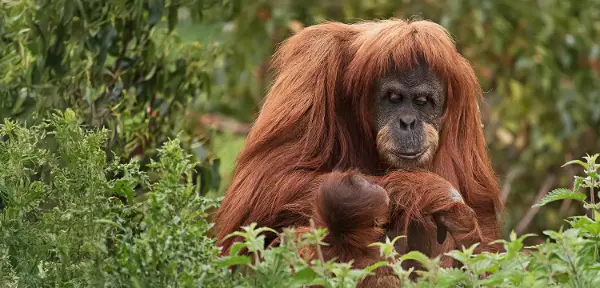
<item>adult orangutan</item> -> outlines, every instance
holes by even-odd
[[[355,24],[327,23],[307,28],[285,41],[274,57],[273,66],[276,78],[237,162],[234,179],[216,215],[219,244],[226,254],[235,239],[225,236],[253,222],[279,230],[289,227],[306,227],[312,217],[318,225],[328,227],[326,257],[337,257],[341,262],[357,258],[356,267],[368,265],[379,258],[377,248],[366,247],[384,236],[407,235],[408,239],[397,246],[400,253],[417,250],[434,257],[448,251],[481,242],[481,249],[492,249],[488,242],[500,238],[497,212],[502,209],[496,178],[487,155],[478,107],[482,92],[471,66],[458,52],[443,27],[428,21],[408,22],[396,19]],[[453,265],[451,259],[444,259],[444,265]]]

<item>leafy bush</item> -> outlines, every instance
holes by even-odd
[[[157,153],[156,148],[181,132],[191,132],[190,122],[185,121],[191,104],[210,95],[214,63],[224,51],[218,43],[183,42],[175,30],[179,20],[179,11],[183,9],[194,18],[202,17],[209,7],[204,1],[196,0],[171,1],[167,0],[138,0],[132,1],[110,0],[34,0],[30,1],[6,0],[0,3],[0,116],[32,123],[54,109],[73,109],[81,115],[87,126],[109,128],[107,148],[124,159],[140,158],[143,164]],[[197,148],[199,158],[208,158],[200,174],[207,189],[217,187],[216,162],[191,133],[184,133],[180,138],[186,149]],[[220,8],[226,8],[236,3],[228,1],[212,1]]]
[[[0,128],[0,194],[4,200],[0,218],[0,257],[5,260],[0,265],[0,287],[72,287],[91,286],[126,287],[163,287],[176,283],[180,286],[192,286],[211,281],[220,274],[209,264],[218,251],[207,236],[210,225],[205,219],[205,210],[216,205],[217,201],[200,197],[190,178],[193,164],[189,155],[185,155],[178,140],[168,141],[159,152],[159,160],[150,164],[148,173],[142,171],[136,162],[121,164],[117,161],[108,164],[102,148],[107,138],[107,131],[87,131],[82,129],[73,112],[69,110],[63,115],[58,114],[42,124],[26,128],[6,119]],[[143,201],[137,201],[133,198],[138,185],[148,191]],[[152,180],[149,174],[154,174],[156,179]]]
[[[388,264],[404,282],[404,287],[597,287],[600,283],[600,223],[586,216],[574,217],[567,221],[570,227],[563,231],[545,231],[549,239],[544,243],[524,250],[523,240],[530,235],[517,236],[513,233],[508,241],[501,240],[506,250],[502,253],[473,254],[474,246],[448,254],[465,265],[460,269],[439,268],[439,258],[431,259],[415,251],[398,257],[392,245],[396,239],[376,244],[391,261],[378,263],[364,270],[352,269],[350,263],[325,262],[318,259],[310,262],[296,256],[301,247],[324,245],[325,229],[313,229],[298,240],[293,230],[282,231],[282,246],[265,250],[263,233],[270,229],[252,225],[232,235],[242,236],[245,240],[235,245],[230,255],[221,257],[209,230],[213,226],[207,219],[207,212],[218,205],[219,199],[202,198],[192,180],[194,163],[182,148],[178,139],[168,141],[159,149],[158,158],[147,165],[147,172],[134,160],[122,164],[118,159],[108,162],[102,147],[107,138],[107,130],[84,130],[74,112],[68,109],[65,113],[54,113],[50,119],[40,124],[26,127],[7,119],[0,127],[0,194],[4,200],[0,218],[0,287],[91,287],[302,287],[315,284],[327,287],[352,287],[375,268]],[[577,187],[600,188],[597,173],[600,164],[594,164],[597,155],[575,163],[585,165],[586,177],[576,177]],[[578,191],[560,190],[541,202],[571,198],[585,200]],[[426,267],[425,271],[405,271],[399,264],[408,259],[419,261]],[[409,273],[421,274],[417,282],[409,280]],[[143,189],[146,193],[136,198],[135,189]],[[243,250],[254,252],[249,255],[237,253]],[[597,209],[591,201],[586,207]]]

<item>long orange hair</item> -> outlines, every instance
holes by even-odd
[[[374,83],[391,69],[406,69],[414,65],[419,57],[423,57],[431,68],[446,82],[447,93],[446,110],[440,137],[440,145],[432,170],[458,188],[468,205],[475,210],[484,235],[491,240],[499,236],[496,213],[502,209],[498,184],[486,151],[478,105],[482,97],[482,92],[473,70],[467,61],[458,53],[452,40],[444,28],[432,22],[394,19],[353,24],[329,23],[308,27],[285,41],[274,56],[272,64],[276,77],[257,119],[237,160],[234,178],[216,215],[219,244],[227,251],[234,239],[221,240],[227,235],[253,222],[276,229],[307,224],[310,217],[316,180],[325,173],[337,170],[357,169],[368,175],[384,175],[388,169],[378,159],[373,125],[371,93]]]

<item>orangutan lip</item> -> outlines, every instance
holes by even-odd
[[[411,154],[409,154],[395,153],[395,155],[401,158],[407,159],[411,160],[416,159],[423,155],[427,150],[427,148],[426,148],[421,151],[417,153]]]

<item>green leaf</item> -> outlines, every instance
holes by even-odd
[[[461,251],[455,250],[453,250],[449,252],[445,254],[445,255],[449,256],[458,261],[462,263],[463,265],[467,263],[469,259],[467,254]]]
[[[411,252],[405,254],[399,258],[403,261],[408,260],[414,260],[426,266],[428,266],[429,263],[431,263],[431,261],[427,256],[422,253],[418,251],[409,251]]]
[[[588,167],[590,166],[586,163],[580,160],[571,160],[562,165],[561,167],[565,167],[565,166],[574,164],[578,164],[582,166],[586,169],[590,168]]]
[[[230,256],[224,257],[220,259],[215,260],[214,263],[215,264],[220,267],[226,267],[238,265],[247,265],[251,263],[251,258],[248,256],[236,255],[238,256]]]
[[[317,273],[311,268],[309,267],[305,267],[307,268],[302,269],[294,274],[293,279],[293,280],[296,285],[300,284],[310,283],[317,277]]]
[[[576,176],[574,177],[573,192],[578,192],[580,188],[584,183],[586,179],[580,176]]]
[[[238,255],[239,251],[244,248],[247,248],[247,244],[243,242],[235,242],[231,247],[229,253],[229,255]]]
[[[441,269],[438,274],[437,284],[440,285],[437,287],[453,287],[457,284],[468,279],[468,275],[463,271],[459,269],[453,268],[449,268],[451,269]]]
[[[554,190],[549,193],[542,199],[531,207],[540,207],[555,201],[569,199],[581,201],[585,200],[587,196],[583,193],[575,192],[565,188],[559,188]]]
[[[584,203],[583,206],[585,209],[592,210],[599,210],[600,208],[600,202],[598,203],[593,204],[591,203]]]
[[[369,273],[370,273],[381,267],[383,267],[389,264],[388,262],[384,261],[381,261],[377,262],[364,268],[363,271],[368,274]]]

